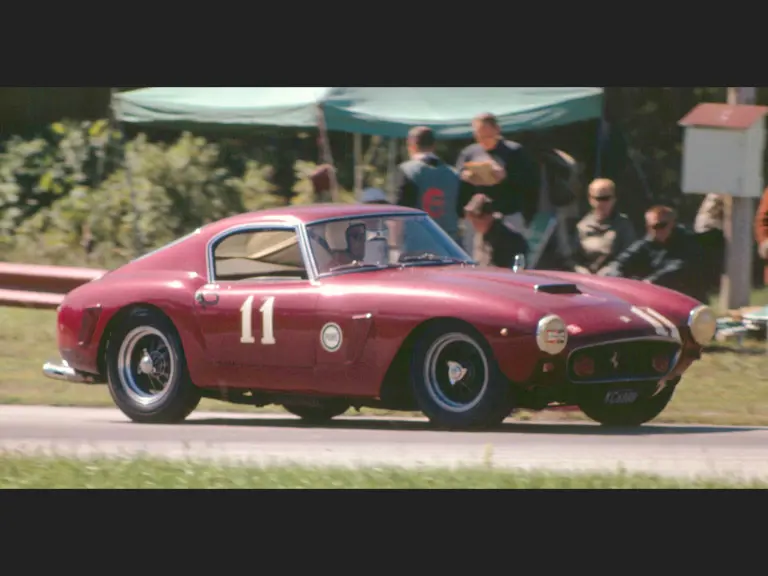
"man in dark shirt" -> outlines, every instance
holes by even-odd
[[[476,143],[465,148],[459,155],[456,166],[462,181],[459,194],[459,205],[463,206],[474,194],[481,193],[492,199],[496,210],[503,215],[504,222],[520,232],[531,220],[535,214],[538,204],[540,184],[540,173],[538,163],[520,144],[503,138],[497,119],[494,115],[487,113],[476,117],[473,122],[473,127]],[[495,164],[496,183],[490,186],[479,185],[464,167],[467,162],[486,162],[490,160]]]
[[[455,240],[459,242],[458,221],[462,213],[458,203],[460,182],[457,171],[437,156],[434,151],[436,141],[434,133],[429,127],[420,126],[410,130],[407,140],[408,150],[411,158],[399,166],[395,176],[395,186],[398,205],[421,209],[428,213],[433,220]]]
[[[475,232],[473,243],[472,257],[482,266],[492,266],[504,268],[512,268],[515,262],[515,256],[519,254],[527,257],[528,251],[528,245],[524,237],[503,223],[500,214],[494,212],[494,203],[489,197],[477,193],[467,204],[464,209],[465,215]]]
[[[624,277],[640,280],[672,289],[702,301],[706,298],[706,284],[701,281],[702,263],[698,245],[693,235],[677,224],[675,210],[666,206],[654,206],[645,213],[647,236],[633,244],[618,256],[614,262],[604,269],[603,275]]]

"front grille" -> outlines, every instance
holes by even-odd
[[[637,340],[633,341],[617,342],[596,345],[578,349],[570,355],[567,365],[568,376],[572,383],[587,383],[638,380],[651,380],[660,378],[672,369],[681,347],[679,343],[654,340]],[[592,366],[591,374],[578,375],[576,367]],[[654,358],[666,360],[666,370],[663,366],[654,365]]]

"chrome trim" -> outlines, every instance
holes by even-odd
[[[311,246],[307,229],[307,226],[301,222],[298,225],[302,253],[305,260],[305,266],[308,266],[308,272],[311,282],[315,282],[319,276],[319,272],[315,258],[310,246]]]
[[[277,221],[264,220],[259,222],[234,225],[216,234],[209,239],[206,245],[206,266],[207,284],[217,283],[215,277],[213,250],[215,244],[234,234],[250,231],[277,230],[292,231],[297,234],[301,253],[308,276],[308,280],[311,284],[317,280],[317,270],[316,265],[309,249],[309,239],[304,225],[297,219],[292,218],[293,222],[288,222],[284,219]]]
[[[371,211],[370,213],[359,215],[351,215],[337,216],[313,220],[304,224],[309,226],[345,220],[357,220],[373,218],[400,217],[410,217],[408,218],[430,216],[426,212],[419,210],[414,212],[393,212],[385,211],[379,212]]]
[[[96,383],[96,378],[88,374],[80,372],[69,366],[65,360],[61,360],[59,363],[55,362],[47,362],[42,366],[42,371],[45,376],[52,379],[65,381],[75,383]]]
[[[678,345],[679,349],[670,365],[669,370],[665,373],[658,376],[658,380],[662,380],[670,375],[677,367],[683,354],[684,348],[683,343],[672,337],[652,336],[645,337],[634,337],[591,344],[572,349],[569,353],[566,358],[565,366],[566,376],[569,382],[577,386],[616,383],[646,382],[653,379],[647,378],[626,378],[599,380],[592,380],[585,382],[573,382],[568,375],[569,369],[568,369],[572,356],[578,352],[586,349],[614,344],[621,344],[630,342],[645,341],[643,342],[654,341],[665,342]]]

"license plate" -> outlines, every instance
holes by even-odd
[[[638,398],[638,393],[634,390],[614,390],[607,393],[604,400],[606,404],[628,404],[633,402]]]

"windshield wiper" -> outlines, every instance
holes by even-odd
[[[367,269],[372,268],[376,269],[385,267],[387,267],[383,265],[366,263],[357,261],[355,261],[348,263],[333,267],[328,270],[328,272],[333,272],[341,270],[350,269]]]
[[[418,262],[431,262],[449,264],[455,263],[468,264],[473,263],[470,261],[448,256],[442,256],[432,253],[426,252],[418,255],[410,255],[402,256],[399,260],[400,263]]]

